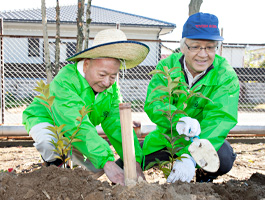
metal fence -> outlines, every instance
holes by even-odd
[[[1,53],[1,119],[2,125],[21,125],[22,119],[22,111],[29,105],[36,93],[33,89],[36,85],[36,81],[42,79],[46,81],[46,77],[42,37],[33,36],[10,36],[0,35],[1,43],[0,47]],[[261,45],[247,44],[223,44],[219,52],[222,56],[226,57],[229,62],[235,69],[239,78],[241,87],[239,105],[239,110],[246,112],[265,112],[265,46]],[[120,71],[119,76],[119,82],[124,100],[132,102],[132,108],[133,112],[143,112],[144,100],[145,102],[147,87],[151,77],[147,73],[155,68],[158,61],[170,54],[170,49],[166,47],[174,45],[174,50],[180,45],[176,42],[156,40],[146,40],[141,42],[145,43],[150,47],[151,51],[145,61],[135,68],[124,71]],[[75,53],[76,38],[61,38],[60,53],[60,67],[64,66],[68,63],[64,60]],[[49,38],[49,46],[52,63],[54,67],[55,38]]]

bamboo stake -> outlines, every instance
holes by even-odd
[[[131,185],[135,185],[137,180],[136,167],[135,151],[134,144],[133,130],[132,123],[131,108],[131,104],[129,103],[120,103],[119,106],[120,114],[120,118],[122,137],[123,156],[124,166],[124,171],[125,185],[127,186]]]

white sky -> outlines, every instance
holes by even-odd
[[[264,0],[203,0],[200,12],[208,12],[216,15],[219,19],[219,28],[223,27],[223,32],[224,42],[237,43],[265,43],[264,6]],[[190,0],[92,0],[92,5],[98,6],[129,13],[139,15],[164,21],[174,23],[177,27],[173,33],[161,39],[174,40],[180,40],[183,26],[188,17],[188,7]],[[0,11],[9,10],[13,10],[33,8],[41,8],[41,0],[1,0],[0,7]],[[60,6],[65,5],[72,5],[77,4],[78,0],[59,0]],[[46,0],[46,7],[50,7],[55,6],[57,0]]]

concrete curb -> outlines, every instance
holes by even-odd
[[[230,134],[250,134],[265,135],[265,125],[263,126],[256,126],[258,125],[252,126],[245,126],[237,125],[239,126],[235,126],[230,132]],[[0,136],[29,136],[24,126],[10,126],[4,125],[6,126],[0,126]],[[157,125],[142,125],[141,128],[141,135],[146,135],[152,131],[155,130],[156,126]],[[102,126],[97,126],[96,128],[99,134],[104,134],[104,132],[101,127]]]

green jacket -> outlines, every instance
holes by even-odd
[[[239,82],[236,74],[225,58],[216,55],[212,66],[209,67],[205,75],[194,84],[191,89],[198,86],[194,92],[200,92],[205,96],[212,100],[212,102],[203,98],[193,97],[188,100],[185,111],[189,117],[197,119],[199,121],[201,128],[200,139],[208,139],[217,151],[222,145],[229,132],[237,123],[237,116],[239,92]],[[154,98],[162,95],[162,90],[157,90],[151,94],[154,88],[160,85],[166,85],[167,81],[159,74],[157,74],[152,77],[147,90],[147,95],[144,109],[151,121],[157,125],[157,129],[148,134],[145,139],[143,149],[143,154],[146,155],[164,148],[170,145],[161,133],[164,133],[170,135],[170,124],[168,120],[160,114],[163,112],[157,110],[159,109],[166,110],[165,105],[159,101],[150,104]],[[183,60],[184,56],[180,53],[175,53],[159,62],[156,68],[162,70],[163,70],[163,66],[167,66],[169,69],[173,67],[179,67],[183,70]],[[178,107],[183,109],[183,101],[187,98],[183,93],[179,97],[174,96],[171,106],[172,112]],[[176,141],[178,143],[183,142],[186,146],[177,153],[178,156],[184,153],[188,153],[188,148],[191,142],[183,138]],[[178,119],[185,116],[182,114],[178,114],[173,120],[173,134],[177,136],[176,125]],[[184,74],[180,72],[176,72],[171,75],[172,79],[180,76],[180,81],[187,82]]]
[[[58,125],[66,124],[64,130],[70,130],[64,135],[70,136],[74,131],[79,123],[76,119],[80,115],[79,110],[84,106],[90,106],[93,110],[85,116],[80,128],[79,137],[82,141],[80,142],[73,143],[73,146],[80,151],[83,155],[89,159],[96,168],[103,168],[107,161],[114,161],[114,155],[108,143],[103,138],[99,136],[96,129],[96,125],[102,124],[101,125],[110,142],[113,146],[121,158],[123,159],[121,130],[119,110],[119,104],[123,100],[116,82],[108,89],[98,94],[97,98],[95,100],[95,94],[84,77],[77,71],[77,63],[73,64],[69,64],[62,68],[54,79],[50,84],[50,95],[56,97],[52,106],[52,110],[57,127]],[[40,104],[40,98],[34,98],[33,102],[27,107],[23,113],[23,123],[28,133],[34,125],[44,122],[53,123],[51,116],[47,108]],[[135,133],[134,134],[134,139],[136,159],[137,162],[141,163],[142,159],[142,151]]]

